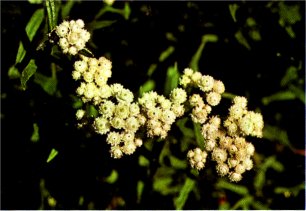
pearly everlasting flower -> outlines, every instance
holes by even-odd
[[[218,163],[216,167],[217,172],[220,176],[224,176],[228,174],[229,172],[229,168],[227,164],[223,163]]]
[[[218,80],[214,80],[213,89],[213,91],[220,94],[224,93],[225,89],[225,87],[222,81]]]
[[[108,120],[102,117],[99,117],[95,119],[94,123],[94,127],[97,133],[102,134],[102,135],[107,133],[107,131],[108,133],[110,129],[110,125]]]
[[[115,111],[115,117],[121,118],[122,119],[126,119],[129,115],[129,104],[121,102],[120,103],[119,102],[117,106],[116,104]]]
[[[116,159],[121,158],[123,155],[123,153],[120,146],[112,146],[110,150],[111,156],[112,157]]]
[[[201,170],[205,165],[207,156],[207,152],[205,151],[203,151],[199,148],[195,148],[197,149],[191,150],[187,153],[187,156],[189,160],[190,164],[192,168],[196,168],[197,170]]]
[[[219,93],[215,92],[209,92],[206,97],[206,100],[209,105],[214,106],[218,105],[220,103],[221,99],[221,95]]]
[[[212,153],[212,159],[218,163],[222,163],[226,161],[227,159],[227,152],[224,150],[220,148],[214,148],[213,152]]]
[[[229,179],[233,182],[238,182],[242,179],[242,175],[238,173],[234,172],[232,172],[231,174],[230,172]]]
[[[187,94],[185,90],[181,88],[176,88],[172,90],[170,94],[170,97],[173,103],[175,103],[179,104],[184,103],[187,99]]]
[[[78,110],[77,110],[76,114],[76,118],[79,120],[83,118],[85,114],[85,111],[81,109],[80,109]]]
[[[74,64],[74,67],[75,71],[82,73],[86,71],[88,67],[87,64],[88,63],[83,60],[79,60],[80,61],[76,61]]]
[[[136,132],[140,126],[140,125],[137,118],[135,117],[130,117],[126,120],[125,125],[125,129],[128,131],[132,132]]]
[[[99,105],[99,111],[105,118],[109,118],[113,116],[115,109],[115,105],[112,101],[108,100],[106,101],[105,101]]]
[[[107,143],[113,146],[116,146],[120,144],[122,137],[120,133],[116,132],[112,132],[108,133],[106,141]]]
[[[206,75],[202,76],[199,80],[199,84],[198,85],[201,91],[202,90],[204,92],[208,92],[212,90],[214,85],[214,81],[213,77]]]
[[[90,37],[90,36],[89,32],[82,28],[85,26],[83,21],[79,19],[79,20],[76,21],[72,20],[70,22],[66,21],[62,22],[60,25],[55,28],[55,31],[59,38],[59,42],[58,43],[64,53],[68,53],[72,55],[76,55],[78,52],[84,48]]]
[[[133,101],[134,96],[132,92],[130,90],[122,88],[116,95],[116,97],[119,102],[123,102],[130,103]]]

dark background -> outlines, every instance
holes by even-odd
[[[302,150],[302,155],[279,143],[266,140],[256,140],[256,151],[266,156],[275,154],[286,170],[281,173],[271,171],[267,173],[274,184],[281,186],[294,186],[305,181],[305,105],[297,99],[288,101],[277,101],[265,106],[261,103],[263,98],[281,90],[280,81],[289,66],[297,66],[302,60],[302,70],[298,72],[300,78],[305,79],[305,2],[286,3],[300,5],[302,20],[293,25],[296,36],[293,40],[278,23],[279,15],[266,7],[267,2],[257,2],[237,3],[240,7],[236,14],[237,22],[232,21],[227,2],[130,2],[131,15],[128,21],[116,14],[106,14],[104,19],[117,19],[116,23],[108,28],[94,31],[92,41],[98,48],[91,46],[95,55],[100,56],[107,54],[113,62],[113,73],[112,82],[117,81],[135,92],[149,78],[146,74],[150,65],[157,62],[161,52],[171,45],[175,47],[174,53],[164,62],[160,64],[152,76],[156,83],[156,91],[163,93],[167,67],[177,62],[180,71],[187,67],[204,34],[216,34],[219,38],[217,43],[208,43],[205,47],[199,65],[200,71],[223,81],[228,92],[249,97],[249,109],[260,108],[265,121],[286,131],[293,147]],[[91,201],[96,209],[116,208],[135,209],[173,209],[171,196],[162,196],[148,188],[143,195],[141,203],[136,203],[136,182],[141,177],[149,184],[152,178],[146,178],[146,171],[138,165],[138,155],[146,153],[144,149],[139,149],[134,155],[115,160],[109,158],[108,147],[103,141],[103,137],[77,129],[71,95],[74,94],[75,85],[70,76],[72,62],[61,62],[63,70],[58,73],[58,88],[61,92],[62,97],[49,96],[36,84],[30,80],[26,91],[18,90],[19,80],[8,79],[7,72],[10,66],[14,64],[19,42],[25,35],[24,28],[34,11],[43,5],[32,5],[27,2],[2,1],[1,7],[1,209],[37,209],[48,202],[42,200],[40,183],[43,177],[47,189],[57,201],[57,209],[88,209]],[[305,194],[302,190],[297,196],[288,198],[275,194],[267,182],[262,200],[272,200],[270,209],[305,209]],[[186,203],[185,209],[217,209],[219,201],[210,194],[215,187],[203,178],[198,182],[203,188],[202,198],[199,202],[191,196]],[[247,49],[235,39],[234,35],[239,28],[247,32],[245,21],[247,17],[253,17],[257,22],[262,39],[257,42],[247,37],[251,50]],[[101,7],[102,2],[78,2],[70,12],[69,19],[80,18],[89,23]],[[47,53],[39,54],[33,50],[32,56],[38,59],[39,72],[50,74],[44,67],[50,58]],[[104,181],[113,168],[119,172],[119,180],[114,184],[109,184]],[[30,141],[33,130],[33,123],[38,123],[40,139],[36,144]],[[47,164],[46,160],[52,148],[56,148],[60,153],[53,161]],[[250,189],[255,172],[252,172],[240,183]],[[43,37],[41,32],[28,47],[32,50]],[[117,206],[114,197],[118,195],[125,199],[124,207]],[[176,37],[176,41],[166,40],[165,32],[170,32]],[[79,205],[80,194],[86,199],[83,206]],[[114,7],[122,8],[125,2],[115,2]],[[157,158],[159,153],[158,145],[151,156]],[[229,195],[228,200],[238,200],[233,196]],[[281,113],[281,119],[274,118]]]

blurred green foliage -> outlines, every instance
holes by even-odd
[[[305,197],[304,165],[299,164],[293,165],[299,175],[297,180],[292,172],[292,162],[301,162],[305,157],[305,148],[301,150],[305,127],[305,117],[302,121],[292,120],[289,124],[299,124],[297,129],[291,131],[285,123],[290,116],[299,117],[305,114],[294,114],[295,107],[305,109],[305,59],[294,55],[286,55],[300,61],[285,63],[270,71],[271,77],[264,70],[257,74],[260,79],[254,79],[258,90],[263,86],[269,86],[271,78],[276,81],[272,89],[257,92],[249,90],[252,106],[263,112],[265,121],[264,140],[254,140],[254,146],[258,148],[255,160],[255,169],[239,184],[230,183],[214,174],[209,163],[203,172],[191,171],[186,159],[186,152],[195,145],[203,148],[205,143],[198,124],[194,124],[186,117],[180,118],[172,128],[174,132],[164,141],[147,139],[144,144],[144,149],[132,156],[137,157],[112,161],[106,151],[96,151],[96,147],[106,148],[99,143],[104,141],[104,137],[82,136],[76,135],[68,139],[81,139],[81,141],[69,142],[68,146],[62,147],[65,142],[58,133],[59,141],[53,140],[45,144],[47,135],[55,132],[39,121],[30,122],[32,134],[27,138],[36,146],[43,146],[44,159],[43,168],[47,168],[49,173],[38,180],[41,197],[38,209],[116,209],[121,208],[136,209],[282,209],[283,203],[294,202],[292,209],[304,209]],[[224,3],[227,12],[226,17],[232,17],[225,21],[233,27],[224,34],[212,29],[216,23],[200,22],[192,26],[206,29],[196,33],[188,27],[188,21],[195,14],[202,17],[201,6],[213,3],[205,2],[189,2],[183,5],[186,11],[179,23],[174,21],[177,28],[161,29],[166,39],[161,47],[153,51],[153,58],[142,57],[147,64],[140,74],[144,78],[134,90],[138,91],[140,96],[145,92],[156,89],[167,95],[178,85],[182,65],[189,64],[192,69],[204,72],[208,69],[210,49],[229,44],[247,49],[240,54],[246,54],[251,57],[261,53],[258,46],[268,44],[269,27],[258,13],[262,9],[278,31],[284,29],[291,42],[301,37],[300,21],[305,28],[304,15],[302,9],[306,3],[298,2],[292,3],[271,1],[258,4],[259,9],[247,2]],[[44,92],[41,96],[66,105],[73,112],[82,105],[73,92],[73,84],[69,79],[73,59],[60,54],[56,47],[48,47],[34,51],[26,48],[25,41],[36,47],[40,44],[49,45],[46,37],[62,19],[86,18],[88,29],[93,35],[100,32],[111,35],[115,41],[101,38],[103,42],[110,42],[112,46],[119,39],[129,48],[134,49],[131,35],[118,34],[118,28],[136,29],[135,24],[143,19],[149,21],[160,14],[160,5],[146,2],[116,2],[111,6],[100,2],[98,10],[90,11],[91,3],[79,1],[31,1],[27,2],[36,8],[24,27],[28,41],[21,39],[17,46],[15,59],[8,69],[9,83],[14,83],[14,89],[30,92]],[[51,183],[58,178],[56,174],[61,162],[76,162],[77,168],[81,168],[77,162],[79,155],[72,158],[65,157],[65,147],[78,151],[84,148],[89,150],[88,156],[94,156],[95,166],[90,166],[84,174],[93,174],[84,178],[93,181],[94,187],[89,190],[78,184],[72,190],[83,189],[75,192],[77,200],[64,198],[71,192],[61,194],[61,189],[51,188]],[[90,45],[94,51],[113,56],[113,61],[124,61],[114,55],[124,54],[119,50],[111,52],[108,47],[99,52],[100,47],[94,38]],[[228,68],[229,75],[224,72],[218,73],[217,64],[223,61],[221,57],[213,62],[213,71],[220,76],[224,75],[239,78],[234,70]],[[64,119],[56,124],[68,125],[76,126],[73,114],[69,120]],[[99,112],[92,106],[87,106],[89,116],[97,116]],[[34,105],[39,103],[39,95],[32,94],[31,101]],[[190,29],[194,42],[183,37]],[[235,95],[230,89],[224,96],[225,100]],[[16,208],[7,202],[2,208],[9,209]],[[113,70],[125,74],[116,63]],[[278,46],[270,52],[276,55],[280,54]],[[139,62],[135,57],[131,64],[136,68]],[[37,54],[44,54],[44,61],[40,60]],[[188,49],[180,49],[185,47],[181,42],[187,42]],[[81,6],[85,6],[89,11],[83,11]],[[229,28],[221,28],[222,33]],[[195,44],[189,48],[188,42]],[[91,162],[86,160],[86,167]],[[115,74],[114,79],[121,78]],[[295,160],[287,161],[294,156]],[[245,89],[239,84],[239,89]],[[133,60],[132,56],[126,60]],[[37,84],[40,89],[32,85]],[[100,197],[102,191],[104,199]],[[264,77],[269,77],[267,82]],[[292,113],[287,114],[289,109]]]

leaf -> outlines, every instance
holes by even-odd
[[[26,85],[27,81],[31,78],[36,71],[37,69],[37,65],[36,67],[35,61],[36,60],[32,59],[30,61],[23,71],[21,75],[20,82],[21,80],[21,88],[24,90],[26,90]]]
[[[150,79],[151,80],[146,81],[143,85],[140,86],[139,91],[139,95],[141,96],[146,92],[148,92],[154,89],[155,87],[155,81]]]
[[[147,74],[149,77],[152,76],[152,75],[156,69],[157,68],[157,64],[151,64],[147,72]]]
[[[194,123],[193,121],[194,128],[194,132],[197,144],[201,149],[204,149],[204,144],[205,146],[204,141],[205,143],[203,135],[201,133],[201,125],[198,123]]]
[[[40,138],[39,133],[39,128],[37,123],[34,123],[33,126],[33,132],[31,137],[31,141],[34,142],[38,142]]]
[[[181,119],[180,118],[177,122],[176,120],[176,124],[180,130],[183,134],[184,137],[193,138],[195,137],[194,130],[192,130],[192,129],[185,126],[187,122],[190,119],[186,117]]]
[[[238,42],[249,50],[251,50],[251,47],[248,42],[247,39],[246,39],[240,29],[239,32],[238,30],[235,34],[235,37]]]
[[[179,210],[183,209],[184,206],[188,198],[189,194],[192,190],[196,182],[188,177],[187,177],[183,186],[181,189],[178,197],[174,198],[174,201],[175,209]]]
[[[201,57],[203,51],[206,44],[206,43],[211,42],[217,42],[218,40],[218,36],[213,34],[207,34],[203,36],[202,35],[202,39],[201,43],[196,52],[193,56],[190,63],[190,68],[194,70],[195,71],[199,71],[199,66],[198,64]]]
[[[182,160],[181,160],[176,157],[172,155],[169,156],[171,166],[175,168],[176,169],[186,169],[187,167],[187,163],[186,159]]]
[[[36,10],[29,21],[26,27],[26,32],[30,41],[32,41],[43,20],[44,20],[44,11],[41,7],[41,9]]]
[[[174,52],[175,48],[173,46],[169,46],[166,50],[161,53],[159,58],[159,62],[163,62],[165,60]]]
[[[138,162],[140,166],[147,167],[149,166],[150,162],[147,158],[142,155],[139,156],[139,161]]]
[[[230,4],[229,7],[230,13],[235,23],[236,21],[237,23],[236,15],[237,9],[240,7],[236,4]]]
[[[262,99],[262,103],[265,105],[267,105],[274,101],[281,101],[294,100],[296,97],[295,93],[289,90],[285,91],[281,91],[266,97],[263,97]]]
[[[76,2],[75,0],[70,0],[66,1],[66,3],[62,6],[61,11],[61,15],[62,19],[66,19],[67,16],[69,16],[69,14],[72,8]]]
[[[281,129],[275,126],[273,126],[266,124],[263,130],[263,137],[271,141],[276,141],[292,149],[293,148],[292,145],[289,140],[288,136],[287,131]]]
[[[128,20],[131,13],[131,10],[128,2],[126,2],[124,8],[123,12],[124,10],[123,15],[126,20]]]
[[[53,77],[48,77],[42,74],[37,72],[34,76],[34,82],[38,84],[42,87],[44,91],[50,95],[54,95],[57,89],[57,79]]]
[[[16,79],[20,77],[20,73],[16,67],[14,66],[16,65],[14,65],[10,67],[8,73],[9,78],[12,79]]]
[[[172,186],[171,184],[173,181],[172,177],[175,172],[175,169],[163,166],[159,168],[158,169],[153,178],[153,190],[154,190],[162,194],[163,195],[167,195],[171,194],[176,193],[179,191],[180,187],[178,186]]]
[[[107,177],[105,181],[110,184],[112,184],[116,182],[118,178],[118,172],[116,170],[112,170],[111,174]]]
[[[100,29],[110,26],[116,22],[118,21],[114,20],[105,20],[103,21],[95,21],[90,24],[89,25],[88,27],[93,30]]]
[[[140,180],[137,182],[137,203],[140,203],[142,194],[144,189],[144,182]]]
[[[238,209],[240,207],[244,210],[249,210],[249,206],[252,202],[253,201],[253,197],[251,196],[246,196],[242,198],[230,209],[234,210]]]
[[[244,186],[230,183],[222,179],[221,179],[217,182],[216,186],[217,188],[230,190],[231,191],[240,195],[248,195],[249,193],[248,189]]]
[[[260,169],[260,171],[259,169],[254,179],[254,186],[257,191],[261,191],[264,185],[266,180],[266,176],[265,175],[266,171],[264,169]]]
[[[53,148],[50,153],[46,162],[48,163],[54,159],[58,154],[58,151],[57,150]]]
[[[166,81],[165,84],[164,89],[164,93],[165,95],[169,95],[172,90],[177,87],[179,83],[179,79],[180,75],[177,67],[177,63],[175,63],[174,66],[170,66],[167,71]]]
[[[55,28],[56,24],[56,19],[55,8],[55,4],[54,0],[46,0],[46,5],[48,17],[49,25],[49,30],[51,31]]]

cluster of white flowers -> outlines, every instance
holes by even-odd
[[[150,137],[158,136],[163,139],[167,136],[169,130],[170,130],[171,126],[175,121],[177,117],[183,116],[185,110],[184,109],[183,103],[187,100],[187,96],[186,91],[180,88],[175,88],[170,94],[170,100],[161,95],[158,95],[156,92],[152,91],[144,94],[138,101],[141,106],[143,114],[144,112],[147,119],[146,125],[147,129],[147,136]]]
[[[139,131],[141,127],[146,129],[147,136],[151,138],[155,137],[166,138],[172,124],[190,108],[191,110],[190,116],[193,122],[201,125],[201,133],[204,138],[204,149],[196,148],[188,152],[187,156],[191,167],[200,170],[204,168],[208,155],[216,164],[216,171],[221,176],[228,176],[231,181],[237,182],[242,179],[242,174],[253,167],[252,157],[255,151],[254,146],[245,140],[245,136],[262,137],[264,122],[261,114],[247,110],[247,99],[243,97],[235,97],[232,105],[229,109],[229,114],[223,121],[218,115],[212,115],[214,107],[218,105],[225,90],[223,82],[208,75],[204,75],[187,67],[180,79],[180,85],[184,88],[176,88],[171,91],[169,99],[152,91],[143,94],[143,96],[135,100],[132,92],[118,83],[108,84],[108,81],[112,74],[112,62],[105,57],[91,58],[81,55],[79,60],[75,62],[72,74],[73,79],[81,82],[76,91],[84,103],[93,104],[98,112],[98,116],[91,121],[93,127],[97,133],[106,136],[106,141],[110,146],[110,153],[113,158],[121,158],[124,154],[129,155],[135,152],[136,148],[142,146],[143,142]],[[91,35],[83,28],[85,23],[81,20],[65,21],[56,27],[55,31],[59,38],[58,44],[62,49],[64,53],[75,55],[84,48]],[[79,109],[76,113],[76,118],[81,121],[87,117],[85,110]]]
[[[64,53],[69,53],[67,54],[75,55],[81,50],[85,48],[86,43],[90,38],[90,33],[86,30],[84,28],[84,24],[83,20],[79,19],[78,20],[64,21],[58,26],[56,27],[55,31],[59,38],[58,44],[59,44]]]
[[[192,94],[189,98],[189,103],[192,108],[191,118],[196,123],[200,123],[202,127],[201,132],[204,138],[205,149],[202,151],[198,148],[189,151],[187,155],[191,166],[199,170],[203,169],[207,155],[210,155],[212,160],[217,163],[216,168],[217,171],[220,176],[228,176],[230,180],[236,182],[242,180],[242,174],[247,170],[252,169],[253,165],[251,157],[254,153],[255,149],[253,145],[245,140],[244,136],[248,135],[253,136],[262,137],[263,121],[261,114],[251,111],[247,111],[247,100],[243,97],[235,97],[233,100],[233,104],[229,110],[229,115],[223,123],[220,117],[210,115],[214,106],[218,105],[221,99],[221,95],[225,90],[224,84],[210,76],[204,75],[189,68],[187,68],[180,79],[180,83],[184,88],[193,87],[200,89],[203,94]]]

